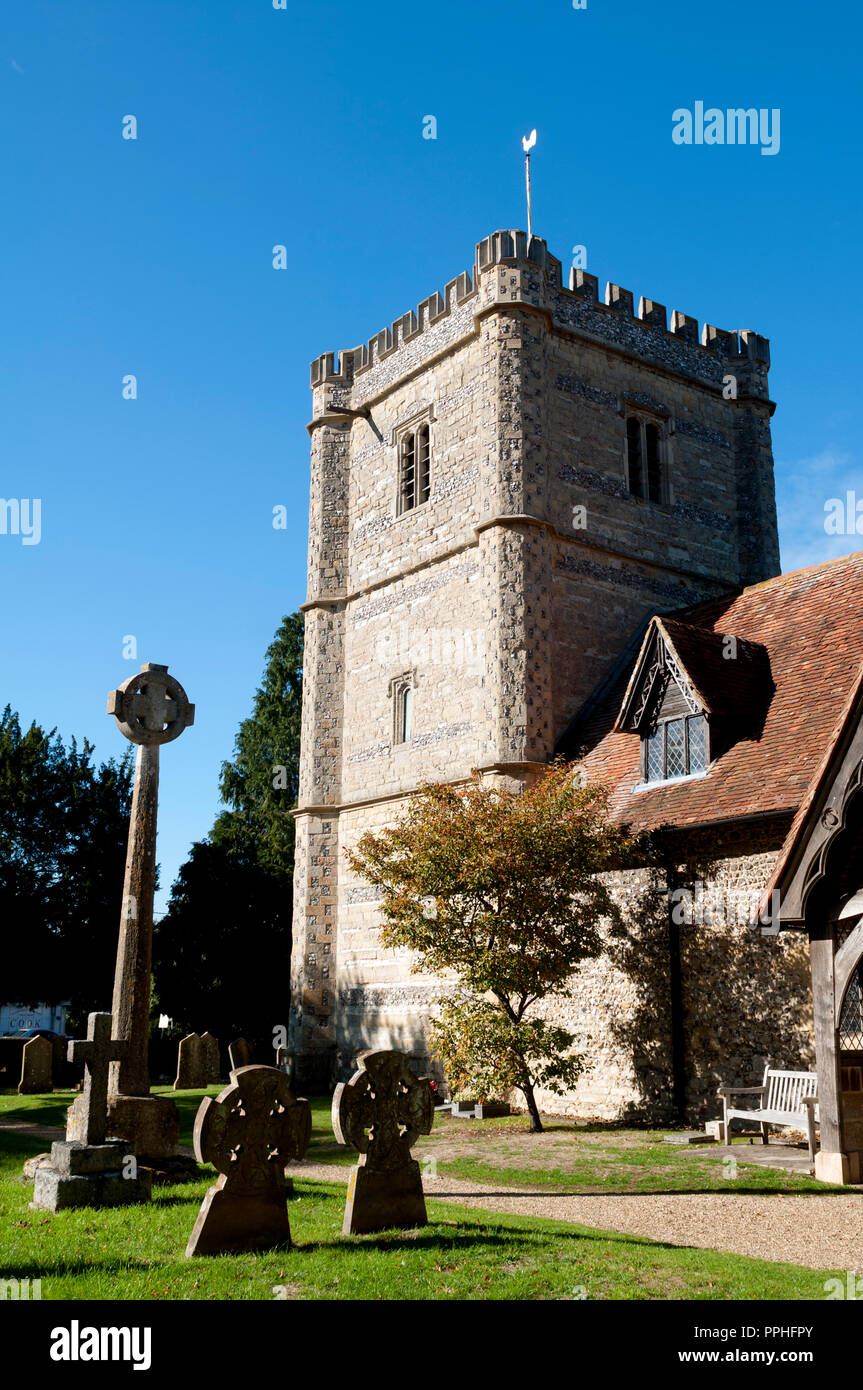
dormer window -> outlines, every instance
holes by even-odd
[[[659,418],[654,419],[639,413],[631,413],[626,418],[626,443],[627,477],[629,491],[635,495],[649,501],[659,502],[663,501],[663,473],[666,449],[664,422]]]
[[[642,779],[649,784],[705,773],[707,766],[707,722],[703,713],[684,717],[660,719],[653,730],[642,738]]]

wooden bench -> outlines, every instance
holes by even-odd
[[[817,1095],[817,1075],[812,1073],[772,1069],[767,1065],[761,1086],[744,1088],[720,1087],[719,1094],[723,1099],[725,1138],[726,1145],[731,1143],[731,1124],[736,1118],[760,1125],[763,1144],[768,1144],[769,1125],[790,1126],[806,1131],[808,1138],[810,1163],[815,1161],[815,1123],[819,1119]],[[761,1102],[757,1108],[747,1109],[732,1108],[731,1097],[744,1096],[760,1096]]]

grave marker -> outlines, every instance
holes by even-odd
[[[125,1205],[151,1200],[152,1173],[147,1168],[138,1169],[133,1147],[125,1139],[107,1138],[109,1068],[127,1055],[128,1041],[112,1038],[112,1017],[106,1013],[90,1013],[87,1040],[71,1040],[68,1045],[68,1061],[85,1065],[85,1077],[82,1095],[76,1105],[80,1107],[74,1140],[67,1125],[67,1140],[52,1143],[50,1166],[36,1170],[32,1207],[56,1212],[68,1207]]]
[[[363,1234],[393,1227],[414,1227],[428,1223],[419,1165],[409,1152],[420,1134],[431,1132],[434,1112],[433,1095],[427,1080],[417,1078],[410,1070],[407,1056],[397,1051],[366,1051],[357,1056],[359,1068],[350,1081],[337,1085],[332,1101],[332,1122],[337,1142],[354,1147],[361,1155],[350,1179],[343,1225],[343,1234]]]
[[[200,1163],[211,1163],[221,1174],[217,1184],[208,1190],[186,1248],[186,1257],[265,1248],[290,1244],[285,1164],[304,1155],[311,1135],[311,1110],[307,1100],[295,1098],[283,1073],[274,1067],[249,1065],[231,1072],[231,1083],[216,1098],[206,1097],[199,1108],[194,1129],[194,1151]]]
[[[18,1087],[18,1094],[40,1094],[52,1091],[52,1076],[53,1046],[49,1040],[39,1035],[25,1043],[22,1053],[21,1077]]]

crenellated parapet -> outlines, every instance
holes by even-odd
[[[351,385],[355,378],[398,351],[404,345],[411,342],[476,294],[470,272],[463,272],[445,286],[443,293],[437,292],[421,302],[416,309],[406,313],[358,347],[335,354],[326,353],[311,362],[311,388],[327,384]]]
[[[421,355],[423,335],[429,335],[428,353],[433,351],[438,337],[431,332],[468,304],[473,315],[465,321],[464,332],[472,331],[474,319],[501,306],[521,306],[543,312],[554,326],[632,354],[719,389],[729,371],[738,379],[740,390],[748,396],[768,400],[769,340],[749,330],[725,330],[705,322],[700,334],[698,320],[673,308],[669,318],[665,305],[643,296],[636,302],[632,291],[609,281],[601,298],[597,277],[577,268],[570,271],[568,286],[564,285],[562,262],[551,253],[543,239],[518,230],[499,230],[477,243],[472,273],[466,271],[357,348],[321,355],[311,363],[311,387],[330,385],[350,389],[359,378],[412,343],[414,349],[405,355],[406,369],[411,369]]]

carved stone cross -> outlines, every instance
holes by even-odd
[[[362,1156],[360,1163],[372,1170],[390,1170],[405,1167],[411,1163],[411,1148],[421,1134],[431,1132],[434,1110],[432,1093],[426,1080],[420,1081],[410,1070],[407,1056],[396,1051],[367,1051],[357,1057],[359,1069],[348,1082],[339,1084],[333,1098],[332,1117],[335,1134],[339,1143],[352,1145]]]
[[[208,1190],[186,1250],[187,1257],[291,1243],[286,1201],[288,1190],[284,1173],[285,1164],[304,1155],[311,1135],[311,1110],[307,1100],[295,1098],[284,1073],[273,1067],[250,1065],[231,1072],[231,1084],[216,1097],[205,1097],[198,1111],[194,1131],[194,1151],[200,1163],[211,1163],[221,1174],[216,1186]]]
[[[169,675],[167,666],[148,663],[108,696],[108,709],[124,736],[138,745],[112,1009],[116,1033],[130,1043],[126,1059],[112,1071],[110,1092],[130,1096],[149,1096],[148,1050],[154,890],[156,866],[156,838],[160,744],[175,740],[194,720],[194,709],[181,685]]]
[[[112,1018],[110,1014],[93,1012],[88,1017],[87,1040],[73,1040],[68,1043],[67,1056],[71,1063],[84,1063],[85,1071],[82,1104],[83,1115],[79,1131],[80,1140],[87,1145],[99,1145],[105,1141],[107,1130],[107,1105],[109,1070],[111,1063],[123,1058],[128,1050],[128,1042],[111,1038]]]
[[[425,1224],[427,1220],[419,1163],[411,1157],[411,1147],[422,1133],[431,1133],[434,1112],[433,1095],[427,1079],[418,1079],[410,1070],[408,1056],[396,1051],[367,1051],[357,1057],[359,1069],[348,1082],[337,1085],[332,1102],[332,1122],[337,1141],[355,1148],[361,1155],[350,1179],[342,1233],[358,1234],[398,1227],[412,1227]]]
[[[279,1191],[284,1185],[284,1169],[287,1163],[306,1152],[311,1132],[311,1112],[307,1101],[296,1100],[283,1073],[274,1067],[250,1065],[232,1072],[232,1082],[217,1098],[206,1097],[199,1108],[194,1131],[194,1147],[199,1162],[211,1163],[225,1178],[222,1190],[261,1193]]]

